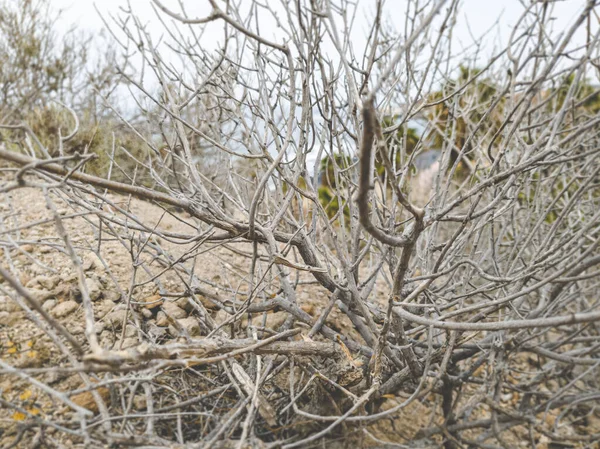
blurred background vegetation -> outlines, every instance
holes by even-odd
[[[145,145],[119,118],[117,113],[106,105],[103,99],[111,98],[123,84],[117,68],[127,62],[119,58],[115,50],[102,36],[88,34],[75,27],[65,30],[58,26],[59,13],[53,10],[48,0],[5,0],[0,2],[0,125],[0,138],[10,149],[39,154],[45,151],[51,156],[92,153],[98,156],[84,167],[85,172],[105,177],[109,171],[111,155],[115,154],[115,162],[111,175],[112,179],[123,181],[135,170],[135,163],[118,148],[126,148],[131,154],[144,159]],[[65,139],[78,125],[78,132],[69,139]]]
[[[130,84],[124,72],[136,70],[102,35],[92,35],[75,27],[65,30],[57,26],[60,13],[52,9],[49,0],[0,0],[0,139],[11,149],[41,155],[46,153],[53,157],[77,153],[97,155],[82,169],[88,173],[123,182],[132,181],[157,188],[150,173],[150,159],[170,155],[167,164],[175,171],[171,178],[176,178],[175,162],[179,142],[170,140],[168,130],[164,130],[165,117],[163,111],[145,108],[138,117],[131,111],[120,111],[114,107]],[[503,107],[506,96],[500,84],[509,74],[499,74],[496,80],[480,69],[461,65],[455,78],[446,81],[436,90],[424,96],[424,106],[418,116],[406,122],[398,113],[383,116],[382,125],[396,170],[408,167],[404,180],[439,160],[442,153],[450,155],[443,168],[460,182],[472,175],[474,160],[498,143],[496,137],[505,125]],[[190,132],[191,150],[206,176],[218,185],[220,176],[225,176],[231,162],[223,160],[223,152],[216,150],[213,143],[240,130],[231,118],[235,105],[222,104],[208,93],[199,95],[199,100],[182,112],[186,120],[203,134]],[[349,195],[348,176],[338,176],[357,165],[357,157],[335,153],[324,156],[319,165],[318,193],[321,204],[332,221],[339,216],[340,208],[346,217],[349,213]],[[546,89],[541,106],[551,111],[559,111],[575,79],[568,74]],[[577,110],[596,114],[600,109],[600,95],[597,88],[580,79],[577,83]],[[386,186],[385,172],[380,157],[376,156],[375,165],[382,182]],[[242,160],[251,179],[257,176],[248,161]],[[498,103],[491,117],[483,115],[493,101]],[[76,127],[78,132],[66,139]]]

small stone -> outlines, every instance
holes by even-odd
[[[157,295],[148,296],[144,298],[143,298],[141,302],[144,303],[144,307],[147,309],[154,309],[163,305],[164,302],[161,296],[157,294]]]
[[[106,322],[115,328],[121,328],[124,320],[127,315],[127,310],[123,309],[118,309],[108,313],[105,317]]]
[[[164,327],[160,327],[156,324],[155,324],[151,322],[148,325],[147,332],[149,335],[155,339],[159,339],[165,336],[167,332],[167,331]]]
[[[55,297],[55,296],[54,292],[47,290],[30,289],[29,292],[38,302],[43,303],[51,298]]]
[[[144,308],[141,311],[142,316],[147,319],[151,319],[153,316],[153,314],[151,310]]]
[[[57,304],[59,302],[55,299],[49,299],[43,303],[42,308],[47,311],[49,311],[53,309]]]
[[[201,333],[201,329],[199,324],[195,317],[189,317],[187,318],[177,320],[177,323],[191,336],[199,336]],[[173,325],[169,326],[169,332],[173,335],[178,337],[179,333]]]
[[[60,303],[52,310],[52,314],[57,318],[61,318],[66,316],[72,313],[79,308],[79,304],[76,302],[71,300]]]
[[[120,347],[121,349],[125,349],[133,347],[138,345],[138,339],[135,337],[131,337],[123,339],[123,343]],[[119,343],[117,342],[115,344],[115,348],[113,349],[119,349]]]
[[[133,337],[137,336],[137,328],[134,326],[130,324],[129,323],[126,327],[125,334],[126,337]]]
[[[104,291],[103,297],[112,301],[113,302],[119,302],[121,299],[121,295],[118,291],[112,290],[106,290],[108,291]]]
[[[156,325],[161,327],[165,327],[169,325],[169,321],[167,316],[165,312],[163,311],[159,311],[157,315],[156,321]]]
[[[147,406],[146,397],[142,395],[136,395],[134,398],[133,403],[135,408],[139,411],[145,411]]]
[[[70,400],[81,407],[88,409],[94,413],[98,413],[98,405],[91,391],[87,391],[75,395],[70,398]],[[101,387],[97,389],[97,391],[104,402],[107,402],[110,398],[110,392],[106,387]]]
[[[175,319],[181,319],[186,317],[187,313],[182,309],[172,302],[165,302],[162,306],[163,310],[170,316]]]
[[[37,288],[35,287],[40,286],[44,289],[48,290],[52,290],[60,281],[60,276],[45,276],[41,275],[35,277],[29,281],[26,285],[26,287],[31,288]]]
[[[16,313],[14,312],[10,313],[6,311],[1,311],[0,314],[0,324],[8,326],[11,326],[17,323],[18,321],[22,319],[22,315],[20,313]]]
[[[102,297],[103,293],[103,288],[101,284],[97,278],[87,278],[86,283],[88,290],[89,296],[92,301],[97,301]]]
[[[221,324],[226,322],[231,316],[223,309],[219,309],[215,314],[213,318],[217,324]]]
[[[80,335],[84,334],[84,327],[79,324],[75,324],[67,329],[72,333],[70,334],[76,335]]]
[[[175,303],[178,307],[187,312],[188,314],[192,312],[194,308],[192,304],[189,302],[187,297],[183,297],[176,300]]]
[[[106,330],[101,334],[99,341],[100,346],[104,349],[108,349],[106,350],[112,349],[115,339],[115,337],[114,332]]]
[[[25,252],[30,253],[34,251],[34,246],[30,244],[27,244],[20,246],[20,249]]]
[[[83,257],[82,267],[84,271],[88,271],[93,270],[97,267],[96,256],[91,254],[89,254]]]
[[[108,313],[115,309],[115,304],[111,301],[107,299],[98,302],[94,304],[95,312],[97,317],[101,319],[105,317]]]
[[[94,330],[96,334],[101,334],[105,327],[104,322],[100,321],[97,321],[94,326]]]

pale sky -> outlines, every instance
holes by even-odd
[[[488,62],[488,57],[504,46],[509,37],[510,32],[524,10],[523,4],[532,0],[462,0],[458,21],[453,31],[453,53],[461,53],[459,48],[470,46],[474,41],[483,44],[484,53],[481,61],[476,61],[476,65],[481,66]],[[133,11],[143,24],[149,24],[153,41],[157,41],[165,32],[163,27],[156,18],[151,0],[49,0],[54,9],[63,9],[62,23],[66,25],[74,24],[81,29],[97,32],[103,28],[103,23],[94,6],[106,17],[110,14],[119,15],[120,9],[130,4]],[[585,0],[559,0],[553,4],[554,30],[566,30],[583,8]],[[360,55],[366,42],[366,35],[375,2],[371,0],[356,0],[365,13],[359,14],[351,36],[356,53]],[[179,14],[179,1],[184,4],[189,17],[206,17],[210,12],[210,5],[207,0],[161,0],[164,5]],[[403,30],[405,12],[407,0],[387,0],[385,16],[399,30]],[[260,22],[262,35],[266,38],[282,42],[272,36],[275,32],[273,19]],[[217,41],[222,35],[211,32],[205,34],[200,42],[206,49],[215,48]],[[583,43],[585,38],[584,27],[580,27],[581,31],[575,38],[575,43]],[[284,3],[277,0],[262,0],[274,5]],[[242,7],[249,4],[250,0],[240,0]],[[222,22],[214,25],[221,31]],[[167,24],[173,19],[166,18]],[[594,30],[599,25],[594,24]]]
[[[499,30],[501,39],[507,39],[510,28],[517,20],[523,10],[523,3],[527,3],[532,0],[463,0],[460,9],[461,13],[459,25],[454,29],[457,42],[461,41],[467,43],[487,32],[499,21]],[[94,5],[104,14],[113,13],[118,13],[120,7],[126,7],[128,3],[141,19],[151,23],[156,20],[151,5],[151,0],[50,0],[51,4],[56,8],[64,9],[63,19],[65,23],[73,23],[85,29],[96,31],[102,29],[103,24],[95,10]],[[554,3],[554,15],[556,19],[556,26],[563,29],[578,14],[585,2],[584,0],[559,0]],[[207,15],[210,11],[209,1],[203,0],[182,0],[191,17]],[[395,22],[395,10],[398,14],[398,26],[401,27],[406,0],[388,0],[386,4],[390,13],[389,18]],[[180,0],[163,0],[163,4],[175,11],[179,11],[178,4]],[[367,9],[373,4],[372,0],[358,0],[359,4]],[[357,31],[360,32],[361,18],[366,27],[366,18],[359,15]],[[242,0],[242,5],[249,0]]]

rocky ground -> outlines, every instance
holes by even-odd
[[[138,255],[128,249],[128,243],[103,233],[99,244],[95,218],[70,205],[55,195],[49,195],[61,218],[80,258],[96,321],[95,330],[101,346],[107,349],[124,349],[137,346],[142,341],[160,343],[175,341],[183,335],[193,337],[207,334],[196,312],[185,299],[175,297],[186,289],[180,273],[169,270],[146,254]],[[108,403],[120,400],[111,387],[110,372],[96,376],[62,369],[71,363],[43,330],[38,318],[27,314],[7,293],[7,282],[0,278],[0,362],[3,370],[0,376],[0,447],[7,448],[17,441],[16,447],[42,447],[52,440],[60,447],[82,446],[79,442],[57,428],[47,428],[44,434],[23,432],[23,439],[18,441],[25,423],[37,418],[58,423],[68,423],[72,416],[68,410],[26,377],[8,373],[10,368],[29,369],[36,380],[68,395],[72,402],[97,414],[102,413],[92,395],[97,394]],[[26,188],[14,191],[0,202],[2,266],[17,274],[19,280],[53,318],[62,324],[83,344],[85,327],[78,273],[65,249],[57,230],[47,200],[39,189]],[[420,429],[439,423],[439,399],[431,395],[414,402],[389,418],[361,428],[348,424],[333,435],[331,442],[338,441],[338,447],[374,447],[409,442]],[[195,242],[181,245],[161,241],[156,243],[176,257],[195,250],[197,256],[186,264],[206,281],[205,287],[222,296],[234,296],[248,270],[248,258],[240,253],[251,249],[242,245],[235,252],[224,246],[215,245],[209,252],[194,248]],[[197,231],[193,222],[186,214],[169,215],[157,206],[126,198],[114,196],[114,205],[125,208],[145,223],[167,232],[192,235]],[[328,303],[328,293],[310,280],[310,276],[302,276],[298,281],[306,283],[298,289],[298,302],[304,311],[314,316]],[[126,395],[131,403],[123,405],[130,413],[147,411],[146,394],[142,390]],[[348,319],[335,309],[326,324],[348,335],[354,335]],[[217,323],[225,323],[229,316],[208,299],[199,297]],[[264,316],[266,328],[276,329],[286,319],[285,312],[270,312]],[[513,437],[507,437],[513,446],[530,447],[526,428],[515,429]],[[180,378],[162,376],[157,382],[163,382],[166,389],[192,388]],[[383,400],[382,411],[402,403],[409,395],[401,394]],[[192,397],[211,388],[205,380],[195,384],[198,391],[188,391],[187,396]],[[537,448],[548,448],[549,441],[541,437]],[[511,404],[516,398],[502,397],[505,405]],[[134,270],[131,261],[146,262]],[[132,284],[137,284],[130,297],[127,293]],[[376,293],[385,297],[385,286]],[[151,281],[160,274],[158,284]],[[136,222],[130,217],[131,227]],[[477,400],[475,396],[464,400]]]
[[[95,330],[101,346],[107,349],[125,349],[136,346],[142,341],[165,342],[177,339],[184,332],[193,337],[205,334],[200,322],[185,298],[172,298],[161,295],[155,282],[147,282],[160,272],[160,287],[172,295],[186,289],[174,271],[165,271],[163,265],[153,264],[148,255],[140,255],[148,270],[134,270],[137,286],[128,302],[127,292],[133,280],[132,255],[127,248],[127,244],[104,233],[99,250],[94,218],[84,215],[57,196],[50,196],[80,257],[96,321]],[[15,191],[0,204],[0,213],[4,219],[2,223],[3,267],[17,274],[19,281],[54,319],[63,324],[70,333],[83,343],[85,322],[77,271],[62,244],[44,196],[39,189],[26,188]],[[43,331],[38,319],[23,312],[22,308],[2,290],[0,294],[0,360],[4,362],[3,368],[38,369],[35,378],[58,391],[68,393],[72,402],[99,413],[89,386],[102,381],[102,377],[89,376],[52,369],[65,366],[68,362],[56,345]],[[7,403],[19,405],[20,410],[6,406],[0,410],[0,446],[8,446],[18,433],[21,425],[34,415],[49,420],[69,419],[68,411],[25,378],[4,373],[0,378],[0,395]],[[223,247],[198,254],[194,264],[196,273],[209,283],[205,286],[224,296],[235,291],[248,269],[248,258]],[[188,216],[170,216],[157,206],[121,197],[112,197],[116,205],[125,207],[146,223],[172,233],[193,233],[196,229]],[[308,283],[299,290],[297,299],[303,310],[314,316],[328,301],[328,293],[304,276],[302,282]],[[326,323],[336,330],[352,333],[350,322],[335,309]],[[216,308],[213,303],[199,296],[215,321],[223,324],[230,316]],[[181,245],[159,242],[175,259],[190,250],[194,244]],[[266,313],[266,327],[274,329],[283,323],[287,315],[283,312]],[[419,428],[420,414],[405,423],[400,433],[408,437]],[[66,448],[74,443],[54,429],[49,429]],[[140,411],[145,410],[144,396],[135,396],[132,406]],[[110,388],[102,387],[95,389],[105,401],[110,399]],[[23,448],[33,444],[35,439],[28,438],[19,443]],[[0,279],[2,289],[9,288],[4,279]]]

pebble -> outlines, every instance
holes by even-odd
[[[167,331],[164,327],[160,327],[156,324],[152,322],[148,323],[147,333],[152,337],[155,339],[159,339],[165,336]]]
[[[191,336],[199,336],[201,333],[201,329],[199,324],[195,317],[189,317],[187,318],[177,320],[177,323]],[[178,336],[179,333],[175,327],[171,325],[169,328],[169,332],[174,336]]]
[[[92,301],[98,301],[103,295],[103,288],[100,282],[97,278],[87,278],[86,283],[88,290],[89,296]]]
[[[154,309],[163,305],[164,301],[163,301],[161,296],[159,295],[151,295],[153,296],[148,296],[142,299],[142,301],[140,301],[144,303],[144,308],[149,309]]]
[[[175,301],[175,304],[180,308],[184,310],[188,313],[190,313],[193,311],[193,307],[189,302],[187,297],[182,297]]]
[[[17,323],[18,321],[22,319],[22,315],[19,313],[10,313],[6,311],[1,311],[0,314],[0,324],[8,326],[11,326]]]
[[[49,311],[53,309],[57,304],[59,302],[55,299],[49,299],[43,303],[42,308],[47,311]]]
[[[161,327],[165,327],[169,325],[169,321],[165,312],[163,311],[159,311],[157,315],[156,321],[156,325]]]
[[[107,299],[104,299],[94,305],[95,313],[95,314],[99,319],[103,318],[110,312],[114,309],[115,309],[115,304],[111,301]]]
[[[30,288],[34,288],[38,286],[38,285],[47,290],[52,290],[60,281],[60,276],[47,276],[41,275],[33,278],[28,282],[27,281],[26,287]]]
[[[126,326],[125,335],[127,337],[133,337],[137,336],[137,328],[133,325],[129,324]]]
[[[137,345],[139,340],[135,337],[130,337],[123,340],[123,344],[120,347],[122,348],[120,349],[125,349],[133,347]],[[119,342],[115,342],[115,348],[113,348],[119,350]]]
[[[54,292],[47,290],[30,289],[29,292],[38,302],[43,303],[48,300],[54,297],[56,297],[55,296]]]
[[[94,255],[90,255],[88,254],[83,258],[82,267],[84,271],[88,271],[93,270],[97,267],[96,256]]]
[[[78,324],[74,324],[68,328],[71,334],[76,335],[81,335],[85,333],[84,328],[82,325]]]
[[[124,319],[128,312],[124,309],[119,309],[111,312],[106,315],[105,318],[106,322],[111,325],[115,328],[121,328]]]
[[[121,295],[118,291],[112,290],[107,290],[103,292],[103,297],[113,302],[119,302],[121,299]]]
[[[58,304],[52,310],[52,314],[57,318],[61,318],[66,316],[78,309],[79,305],[77,302],[70,300]]]
[[[94,330],[96,334],[101,334],[105,327],[104,322],[100,321],[97,321],[94,326]]]
[[[187,317],[187,313],[182,309],[172,302],[165,302],[162,306],[163,310],[174,319],[181,319]]]

